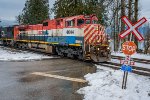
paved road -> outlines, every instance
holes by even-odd
[[[83,96],[76,93],[76,90],[83,86],[87,85],[84,83],[69,81],[61,79],[54,78],[41,76],[35,75],[30,73],[36,72],[40,72],[45,73],[45,72],[52,75],[57,75],[66,77],[83,79],[84,74],[95,72],[96,68],[91,64],[75,60],[65,59],[52,59],[50,60],[37,61],[25,62],[0,62],[0,100],[82,100]]]

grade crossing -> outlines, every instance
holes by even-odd
[[[132,72],[139,75],[150,76],[150,69],[136,66],[132,66],[132,70],[133,68]],[[112,62],[106,62],[104,63],[99,63],[95,65],[100,65],[106,67],[107,67],[118,70],[119,68],[120,70],[121,64]]]
[[[150,60],[137,58],[132,58],[135,62],[147,64],[150,64]],[[111,55],[112,59],[118,59],[119,60],[124,58],[125,57]]]

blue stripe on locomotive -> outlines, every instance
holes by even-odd
[[[68,44],[76,44],[76,39],[77,41],[81,41],[83,42],[79,44],[83,45],[84,41],[83,43],[84,40],[83,37],[67,36],[59,36],[57,37],[48,37],[47,42],[56,42],[63,45]]]
[[[29,36],[28,39],[29,40],[43,41],[53,43],[58,43],[62,45],[75,44],[76,44],[76,41],[80,41],[79,45],[80,43],[82,46],[84,42],[84,38],[82,37],[68,36]]]

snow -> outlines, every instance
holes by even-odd
[[[51,56],[47,56],[42,54],[38,54],[30,52],[18,50],[10,49],[11,48],[0,47],[0,61],[23,61],[36,60],[40,60],[44,59],[55,58]]]
[[[145,68],[150,69],[150,65],[148,64],[141,63],[135,62],[135,65],[134,66]],[[120,60],[116,59],[111,59],[111,62],[120,64]]]
[[[136,53],[130,57],[135,58],[143,59],[150,60],[150,54],[145,55],[147,54],[142,54]],[[116,52],[112,52],[111,55],[118,56],[126,57],[125,56],[127,55],[122,54],[124,53]]]
[[[77,92],[81,94],[84,94],[84,100],[150,100],[150,77],[143,76],[132,74],[134,73],[129,73],[128,78],[127,85],[127,89],[125,90],[122,89],[122,82],[123,72],[120,70],[114,70],[110,68],[106,68],[102,66],[98,65],[97,64],[98,69],[96,73],[92,74],[89,74],[85,75],[86,80],[89,81],[89,86],[81,88]]]

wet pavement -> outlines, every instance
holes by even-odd
[[[41,72],[49,74],[62,76],[66,77],[83,79],[84,75],[88,73],[92,73],[96,71],[96,69],[92,64],[76,60],[67,59],[63,59],[59,58],[60,59],[54,59],[38,61],[20,62],[0,62],[0,100],[82,100],[84,95],[80,95],[76,93],[76,90],[88,84],[86,83],[76,82],[59,79],[48,77],[41,76],[30,74],[36,72]]]

